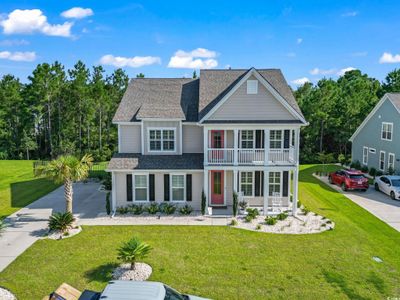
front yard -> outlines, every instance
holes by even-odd
[[[12,290],[21,299],[39,299],[53,290],[64,281],[80,289],[101,290],[110,278],[112,269],[117,265],[116,250],[120,243],[135,235],[151,245],[155,249],[145,261],[153,267],[153,273],[149,280],[162,281],[183,292],[195,294],[216,299],[260,299],[275,298],[292,299],[296,298],[307,299],[372,299],[392,297],[400,297],[400,234],[396,231],[312,176],[315,166],[303,166],[300,176],[300,200],[310,209],[333,220],[336,225],[334,230],[319,234],[303,235],[288,235],[260,233],[226,227],[176,226],[86,226],[80,235],[60,241],[41,240],[37,242],[0,274],[0,284]],[[373,255],[383,259],[383,263],[374,262]]]

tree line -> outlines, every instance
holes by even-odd
[[[65,70],[64,66],[58,62],[39,64],[28,78],[28,83],[23,83],[11,74],[3,76],[0,81],[0,159],[47,159],[56,157],[61,154],[70,154],[81,155],[85,153],[91,153],[96,160],[108,160],[116,149],[117,141],[117,132],[116,127],[112,125],[112,118],[127,87],[129,76],[121,69],[117,69],[108,76],[102,66],[95,66],[89,69],[82,61],[78,61],[71,69]]]
[[[318,81],[315,85],[311,83],[307,83],[297,89],[294,93],[296,99],[309,125],[302,128],[301,133],[300,158],[302,163],[308,163],[319,162],[317,153],[332,153],[336,161],[340,154],[350,160],[351,150],[351,144],[348,140],[384,94],[388,92],[400,92],[400,69],[395,69],[387,75],[382,83],[358,70],[353,70],[347,72],[336,80],[324,78]]]

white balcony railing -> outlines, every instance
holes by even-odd
[[[234,160],[234,149],[220,148],[221,149],[212,148],[208,150],[207,156],[208,158],[208,163],[213,164],[233,164]]]
[[[290,163],[294,162],[294,147],[291,147],[287,149],[270,149],[269,151],[268,160],[273,163],[275,164],[278,163]]]
[[[238,164],[244,164],[249,165],[247,164],[255,165],[259,164],[260,165],[264,164],[265,157],[265,153],[264,149],[238,149]]]

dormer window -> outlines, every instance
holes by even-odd
[[[150,128],[148,132],[148,142],[149,152],[174,152],[175,150],[175,128]]]
[[[247,83],[247,94],[257,94],[258,92],[258,81],[256,80],[248,80]]]

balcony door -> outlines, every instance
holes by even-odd
[[[223,151],[224,145],[224,130],[211,130],[210,142],[212,150],[211,149],[210,157],[212,162],[223,162],[224,160],[224,149]]]
[[[225,204],[224,197],[224,171],[218,171],[214,170],[212,171],[211,172],[211,205],[216,205],[216,206]]]

